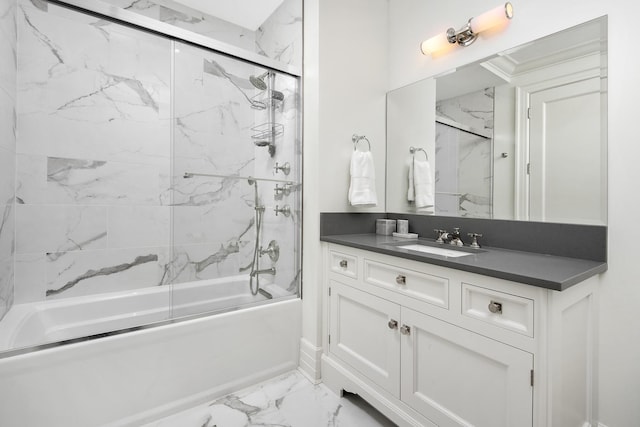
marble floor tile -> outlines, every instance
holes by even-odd
[[[322,384],[314,385],[298,372],[294,371],[271,380],[223,397],[212,402],[170,416],[143,426],[146,427],[242,427],[265,426],[292,427],[390,427],[396,426],[357,396],[351,395],[341,398],[335,394]]]

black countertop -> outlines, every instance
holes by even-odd
[[[486,247],[476,250],[467,247],[458,249],[449,245],[437,245],[433,239],[409,239],[373,234],[341,234],[337,235],[322,235],[320,241],[337,244],[422,262],[480,274],[558,291],[562,291],[588,278],[607,270],[607,262],[596,261],[490,247]],[[449,257],[404,249],[393,245],[403,242],[407,244],[416,243],[456,250],[472,251],[472,255],[457,257]]]

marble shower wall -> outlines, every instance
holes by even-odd
[[[170,0],[102,0],[121,8],[174,26],[200,34],[290,65],[302,68],[302,0],[285,0],[263,24],[255,31],[237,25]]]
[[[15,0],[0,0],[0,318],[1,320],[13,304],[14,296],[14,283],[13,276],[15,247],[14,242],[15,183],[16,113],[16,6]]]
[[[236,176],[285,179],[273,169],[276,162],[292,164],[290,206],[298,206],[300,138],[297,78],[279,74],[272,80],[285,99],[274,103],[273,119],[269,109],[251,108],[267,96],[249,83],[249,76],[265,73],[265,69],[178,42],[173,51],[171,41],[44,2],[20,0],[18,11],[19,56],[16,167],[16,215],[15,300],[22,303],[248,274],[252,259],[255,231],[254,186]],[[276,266],[278,275],[263,280],[297,292],[299,211],[288,218],[274,215],[274,182],[258,180],[260,203],[266,206],[262,242],[265,247],[273,237],[281,244],[281,257]],[[283,125],[272,157],[266,148],[253,145],[254,125],[274,121]],[[185,172],[216,174],[224,176],[183,178]],[[260,268],[269,268],[268,256],[262,258]],[[134,7],[153,6],[150,2],[134,2]],[[174,75],[170,67],[174,54]]]
[[[492,140],[457,128],[437,123],[436,130],[436,213],[445,215],[484,218],[492,218],[492,187],[493,183],[492,162]],[[436,107],[436,115],[459,124],[461,128],[470,128],[492,136],[493,130],[493,117],[494,91],[492,87],[484,90],[437,102]]]
[[[290,217],[275,216],[275,179],[299,182],[298,158],[300,150],[296,78],[275,73],[272,81],[276,90],[282,93],[283,101],[271,101],[266,92],[255,89],[248,77],[261,75],[267,71],[199,48],[178,44],[175,66],[175,104],[176,127],[174,137],[173,235],[175,247],[171,282],[179,283],[248,273],[252,265],[256,228],[256,185],[259,205],[266,206],[262,219],[261,244],[265,249],[271,239],[277,240],[281,248],[281,257],[273,266],[268,257],[261,257],[260,269],[276,266],[277,276],[261,276],[261,283],[273,283],[287,290],[293,282],[296,293],[299,268],[296,255],[296,230],[299,226],[299,211]],[[268,147],[255,146],[256,135],[271,127],[274,121],[283,132],[274,140],[275,154],[271,156]],[[287,202],[295,210],[298,185],[292,185],[290,196],[280,195],[280,207]],[[288,177],[274,170],[275,162],[291,164],[292,169]],[[196,176],[184,179],[185,172],[224,175],[220,178]],[[252,184],[247,180],[248,176],[257,178]]]
[[[18,12],[18,104],[16,247],[16,301],[20,303],[154,286],[162,283],[170,250],[170,211],[169,200],[171,151],[170,146],[170,41],[47,3],[20,0]]]

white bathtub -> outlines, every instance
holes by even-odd
[[[297,367],[301,317],[301,304],[299,298],[273,295],[283,300],[264,304],[266,298],[250,296],[246,279],[213,281],[179,285],[172,295],[169,289],[158,288],[91,298],[87,297],[73,298],[77,304],[61,300],[19,307],[3,327],[11,327],[14,332],[4,345],[31,345],[30,340],[66,339],[168,319],[171,314],[165,303],[173,297],[175,316],[190,315],[197,310],[218,311],[231,305],[245,308],[109,336],[12,356],[0,359],[0,427],[32,425],[63,426],[134,426],[214,398]],[[89,322],[86,318],[87,312],[93,314]],[[229,289],[239,289],[234,295]]]
[[[247,275],[221,278],[180,284],[173,287],[167,286],[105,294],[94,295],[23,304],[15,304],[0,323],[0,351],[61,341],[130,328],[202,313],[210,313],[256,305],[267,301],[266,297],[260,294],[254,296],[250,294]],[[280,288],[274,285],[267,286],[275,299],[290,297]]]

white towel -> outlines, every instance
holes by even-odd
[[[373,157],[370,151],[364,152],[356,150],[352,153],[350,168],[351,179],[348,195],[348,199],[352,206],[367,205],[377,206],[377,198],[375,184],[375,174]]]
[[[415,206],[417,210],[434,206],[434,188],[430,165],[427,160],[418,160],[413,157],[409,164],[409,175],[408,177],[409,185],[407,197],[408,201],[415,201]]]

